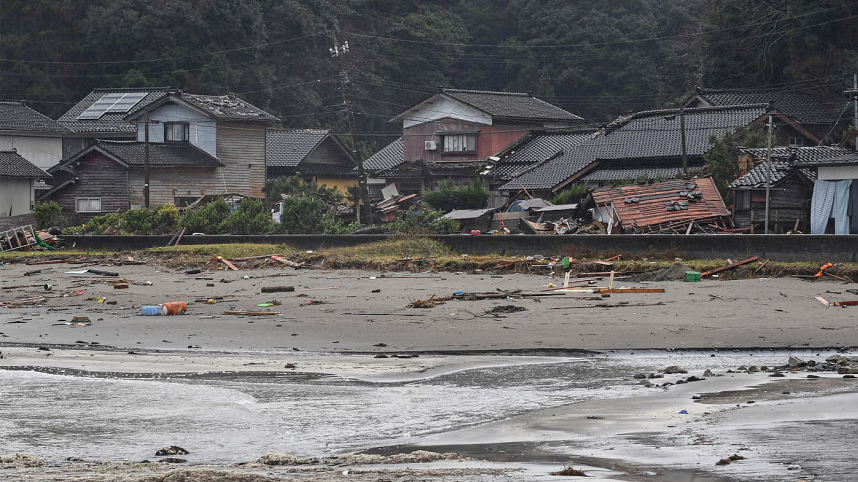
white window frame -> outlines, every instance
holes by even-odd
[[[449,134],[443,136],[443,153],[460,153],[476,152],[476,144],[477,134]]]
[[[75,198],[75,212],[80,213],[98,213],[102,212],[102,199],[99,197],[82,197],[78,198]],[[92,203],[97,202],[97,209],[92,209],[92,206],[86,205],[87,209],[81,209],[81,202],[84,202],[88,204]]]
[[[189,123],[183,122],[166,122],[164,125],[164,142],[185,143],[189,142]],[[173,136],[181,131],[179,140]]]
[[[789,137],[788,142],[788,146],[791,147],[803,147],[803,137],[799,136],[794,136],[796,137]]]

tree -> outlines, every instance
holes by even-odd
[[[767,136],[765,130],[759,126],[750,126],[728,134],[720,138],[711,135],[709,142],[711,146],[704,156],[709,171],[724,200],[729,203],[729,184],[738,177],[739,173],[738,161],[739,147],[762,147],[767,145]]]

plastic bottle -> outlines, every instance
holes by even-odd
[[[141,315],[148,316],[155,316],[162,315],[162,306],[141,306]]]

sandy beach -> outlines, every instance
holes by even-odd
[[[827,307],[816,299],[819,295],[829,302],[858,299],[837,281],[809,282],[793,278],[687,281],[633,282],[622,278],[613,281],[613,287],[663,288],[663,293],[612,293],[608,298],[593,294],[548,292],[563,283],[561,278],[544,274],[407,273],[292,269],[182,271],[154,264],[94,268],[116,272],[117,276],[96,275],[73,265],[0,265],[0,302],[34,300],[33,303],[0,307],[0,366],[9,377],[23,377],[23,383],[62,383],[87,377],[111,380],[186,378],[189,385],[209,383],[215,374],[284,378],[313,385],[343,379],[359,386],[407,387],[397,400],[418,403],[419,398],[407,398],[419,386],[427,395],[447,393],[450,381],[470,374],[488,389],[495,383],[478,377],[505,371],[550,381],[581,366],[581,379],[598,377],[599,369],[610,381],[611,393],[600,394],[595,385],[561,389],[566,398],[544,396],[540,387],[530,398],[512,398],[516,387],[485,398],[511,397],[468,421],[466,416],[369,450],[377,459],[350,460],[349,444],[332,438],[328,442],[338,448],[316,453],[309,447],[298,465],[253,463],[255,456],[226,461],[214,455],[181,465],[158,463],[152,450],[145,465],[141,458],[117,459],[108,457],[52,461],[64,450],[26,453],[46,460],[45,464],[0,459],[0,480],[557,480],[549,473],[573,464],[590,476],[605,480],[799,480],[812,474],[774,455],[790,452],[760,435],[801,425],[812,434],[818,421],[851,428],[857,419],[853,381],[835,370],[816,372],[832,354],[849,357],[850,347],[858,346],[858,333],[851,327],[855,308]],[[427,308],[408,307],[416,301],[456,294],[517,292],[499,299],[453,299]],[[178,316],[141,316],[139,307],[184,300],[188,313]],[[405,460],[390,457],[418,450],[455,454]],[[715,462],[745,448],[747,459],[716,467]],[[0,379],[5,392],[22,383],[22,378]],[[812,366],[785,367],[791,355]],[[0,437],[7,446],[29,447],[26,442]],[[418,405],[390,409],[423,414]],[[662,373],[677,364],[687,373]],[[0,402],[0,415],[17,413]],[[270,315],[226,314],[225,312],[266,312]],[[607,286],[607,279],[594,279],[592,286]],[[293,287],[287,291],[262,293],[275,287]],[[8,434],[20,429],[12,422]],[[690,375],[701,380],[684,383]]]

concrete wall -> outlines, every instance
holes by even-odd
[[[30,225],[35,229],[37,229],[37,222],[32,214],[24,214],[26,215],[21,215],[9,217],[0,217],[0,231],[7,230],[19,227]]]
[[[33,178],[16,178],[0,176],[0,218],[27,214],[31,212],[34,201]]]
[[[541,236],[537,235],[481,236],[451,235],[432,237],[450,246],[457,253],[476,255],[496,253],[508,256],[517,255],[569,256],[595,258],[613,256],[619,254],[632,258],[671,259],[720,258],[738,260],[753,256],[779,261],[858,262],[858,235],[624,235]],[[315,249],[338,246],[353,246],[393,238],[393,235],[285,235],[263,236],[184,236],[181,244],[256,243],[283,244],[300,249]],[[166,245],[171,236],[78,236],[65,238],[70,242],[76,242],[79,249],[138,249]]]

